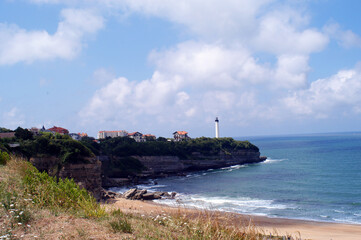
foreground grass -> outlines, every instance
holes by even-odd
[[[254,226],[250,224],[243,226],[228,226],[210,215],[202,214],[195,216],[186,215],[180,210],[175,214],[154,214],[143,215],[135,213],[125,213],[117,209],[105,208],[99,205],[89,193],[79,188],[72,180],[57,180],[44,173],[40,173],[32,166],[28,162],[17,159],[12,159],[4,166],[0,166],[0,239],[200,239],[248,239],[289,239],[284,237],[267,236]]]

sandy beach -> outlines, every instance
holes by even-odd
[[[253,216],[215,211],[208,211],[192,209],[180,207],[172,207],[159,204],[149,201],[137,201],[118,198],[113,203],[107,204],[107,208],[119,208],[124,212],[145,215],[145,216],[149,215],[166,214],[173,215],[180,214],[192,218],[196,218],[203,214],[210,216],[221,221],[221,222],[230,226],[243,226],[251,224],[255,225],[261,232],[268,234],[291,235],[302,239],[339,240],[361,240],[361,225],[344,224],[308,221],[300,220],[294,220],[278,218],[272,218],[257,216]]]

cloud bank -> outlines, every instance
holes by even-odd
[[[59,4],[79,9],[64,9],[61,14],[63,20],[59,23],[57,31],[53,36],[43,31],[27,31],[14,26],[2,24],[0,28],[0,39],[7,43],[6,47],[0,47],[0,64],[13,64],[20,61],[31,62],[38,59],[64,58],[69,59],[74,58],[82,48],[84,36],[95,33],[104,26],[104,20],[118,14],[125,17],[135,15],[161,19],[173,23],[189,38],[185,41],[177,43],[166,49],[155,49],[149,53],[148,60],[154,68],[153,74],[147,79],[135,81],[124,76],[113,76],[103,69],[96,70],[93,75],[102,84],[79,113],[84,125],[99,128],[119,128],[120,123],[126,127],[137,126],[154,127],[154,123],[162,125],[165,129],[184,126],[191,122],[194,129],[201,129],[204,124],[213,121],[215,116],[226,116],[228,122],[233,126],[248,126],[260,119],[287,121],[305,118],[325,118],[339,113],[346,114],[359,114],[360,73],[359,68],[335,71],[335,75],[316,80],[307,78],[312,69],[309,62],[312,54],[324,51],[331,41],[336,41],[340,46],[348,48],[361,46],[361,37],[349,30],[344,30],[336,23],[328,23],[321,29],[313,27],[307,11],[307,2],[267,0],[212,0],[205,2],[200,0],[170,1],[126,0],[93,0],[87,1],[29,0],[38,4]],[[88,10],[78,10],[83,8],[98,9],[102,16]]]
[[[95,33],[103,27],[103,17],[96,15],[92,10],[76,9],[65,9],[60,12],[62,20],[58,25],[57,31],[52,35],[45,31],[34,30],[30,31],[23,29],[13,24],[0,23],[0,65],[8,65],[20,62],[25,62],[30,63],[36,60],[46,60],[58,58],[65,59],[71,59],[78,55],[82,48],[84,36]]]

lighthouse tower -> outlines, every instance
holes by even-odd
[[[219,122],[218,117],[216,117],[215,122],[215,137],[218,138],[219,138]]]

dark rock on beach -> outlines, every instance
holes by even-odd
[[[163,199],[173,199],[177,193],[173,192],[170,194],[167,192],[147,192],[146,188],[142,190],[134,188],[129,190],[122,195],[123,198],[133,200],[146,200]]]

